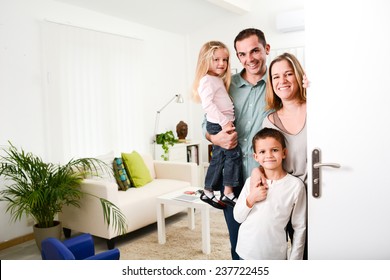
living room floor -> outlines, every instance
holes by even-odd
[[[41,255],[39,250],[36,244],[34,239],[20,244],[0,251],[0,260],[42,260]],[[134,236],[140,236],[148,234],[157,230],[157,225],[158,224],[154,223],[150,225],[140,229],[131,233]],[[95,253],[103,252],[107,250],[107,244],[105,239],[94,236]],[[166,219],[166,225],[173,223],[178,220],[187,217],[187,212],[180,212]],[[121,245],[129,242],[129,239],[125,237],[123,238],[118,238],[115,243],[117,247]],[[78,234],[77,232],[72,232],[72,237]]]
[[[0,251],[0,260],[41,260],[41,255],[39,250],[34,239],[20,244]],[[96,253],[101,252],[107,250],[107,246],[104,239],[94,237],[95,249]]]

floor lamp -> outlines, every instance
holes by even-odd
[[[167,102],[161,109],[157,111],[156,116],[155,122],[154,137],[154,144],[156,141],[156,137],[158,129],[159,120],[161,111],[165,109],[171,102],[175,101],[177,103],[184,103],[184,102],[183,98],[181,94],[177,94]]]

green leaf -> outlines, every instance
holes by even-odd
[[[161,156],[161,158],[165,160],[165,161],[168,160],[169,146],[173,146],[174,144],[178,142],[178,139],[175,139],[173,132],[171,130],[164,133],[158,134],[156,137],[156,143],[162,145],[162,148],[164,152]]]
[[[112,169],[99,159],[91,158],[86,158],[72,159],[64,165],[49,163],[44,162],[41,158],[31,153],[27,153],[22,149],[18,149],[9,141],[9,147],[1,148],[0,153],[0,175],[4,180],[5,184],[5,188],[0,191],[0,201],[7,202],[6,211],[10,213],[12,221],[20,220],[24,215],[28,215],[32,217],[39,227],[49,227],[53,225],[56,214],[62,211],[63,206],[68,205],[80,207],[79,203],[82,196],[91,194],[83,192],[80,188],[82,182],[86,176],[92,175],[96,176],[99,170],[106,170],[112,173]],[[112,223],[114,228],[121,233],[125,233],[127,229],[126,218],[117,206],[110,202],[101,198],[97,197],[101,202],[105,222],[108,226]]]

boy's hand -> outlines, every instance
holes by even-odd
[[[268,190],[268,186],[261,186],[256,190],[256,194],[258,190],[258,194],[257,196],[258,200],[257,201],[259,202],[265,200],[267,197]]]
[[[264,171],[262,167],[258,167],[253,169],[250,178],[250,189],[254,188],[255,187],[264,186],[268,187]]]
[[[268,186],[266,186],[260,185],[260,186],[252,188],[250,191],[250,193],[247,198],[246,201],[247,206],[251,209],[256,202],[260,202],[266,199],[267,197],[268,190]]]

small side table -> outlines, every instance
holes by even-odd
[[[186,201],[175,199],[184,194],[185,191],[193,191],[195,192],[199,189],[194,187],[190,187],[179,191],[175,191],[161,196],[157,198],[157,218],[158,240],[159,244],[165,244],[166,242],[165,211],[164,211],[165,205],[174,205],[186,207],[188,212],[188,226],[192,231],[195,227],[195,223],[194,210],[197,209],[201,211],[202,231],[202,252],[205,254],[210,254],[211,250],[210,239],[210,220],[209,209],[212,207],[200,200],[199,195],[197,195],[197,199],[193,201]]]

